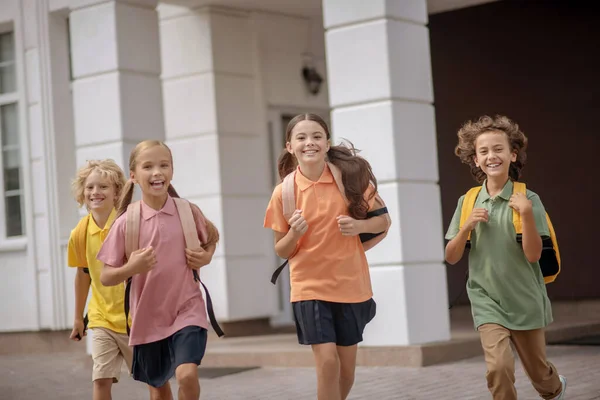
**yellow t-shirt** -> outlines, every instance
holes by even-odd
[[[101,284],[100,279],[101,271],[103,267],[103,263],[97,260],[96,257],[107,235],[116,215],[116,210],[113,209],[105,226],[104,229],[100,229],[90,214],[83,218],[88,218],[86,241],[86,258],[91,279],[91,298],[88,305],[88,328],[102,327],[118,333],[126,333],[124,303],[125,287],[123,283],[116,286],[112,286],[108,287]],[[75,228],[71,233],[68,246],[68,265],[71,267],[80,267],[75,249]]]

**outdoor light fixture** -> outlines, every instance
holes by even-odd
[[[319,73],[318,73],[314,67],[306,66],[302,68],[302,75],[305,82],[310,93],[314,95],[318,94],[323,79]]]

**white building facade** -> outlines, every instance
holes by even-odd
[[[173,185],[182,196],[197,203],[218,227],[222,238],[212,264],[201,272],[211,292],[218,320],[229,324],[260,320],[275,325],[292,324],[287,279],[275,288],[268,280],[279,262],[274,253],[272,233],[262,227],[265,209],[277,179],[276,159],[284,145],[285,124],[297,113],[316,112],[331,122],[334,138],[350,139],[372,164],[394,223],[383,244],[368,253],[378,316],[367,328],[364,345],[404,345],[446,340],[450,337],[442,226],[428,29],[428,13],[476,4],[485,1],[367,0],[266,0],[180,1],[160,2],[148,0],[1,0],[0,5],[0,161],[4,172],[0,176],[0,294],[5,305],[0,312],[0,332],[70,329],[74,305],[73,284],[74,272],[66,266],[66,242],[80,215],[69,189],[77,167],[89,159],[112,158],[127,171],[129,152],[141,139],[164,139],[173,151],[175,171]]]

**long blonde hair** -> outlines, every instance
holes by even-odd
[[[103,178],[108,178],[114,188],[115,192],[114,206],[116,207],[120,200],[126,181],[125,175],[122,169],[111,159],[106,159],[102,160],[88,160],[85,165],[78,169],[75,179],[72,182],[71,187],[74,198],[81,208],[85,203],[85,183],[88,177],[94,172],[99,172]]]
[[[135,148],[131,151],[129,161],[129,170],[134,172],[137,165],[137,159],[140,153],[150,148],[157,146],[161,146],[167,150],[171,159],[171,164],[173,164],[173,159],[171,150],[164,142],[156,140],[146,140],[137,144]],[[193,209],[198,212],[203,216],[206,223],[207,233],[207,241],[202,245],[205,249],[217,243],[219,239],[219,232],[212,222],[206,218],[195,204],[190,203]],[[126,183],[123,190],[123,195],[119,204],[117,216],[120,216],[126,212],[128,207],[131,202],[135,185],[130,178]],[[180,198],[180,197],[172,185],[169,183],[168,194],[172,197]]]

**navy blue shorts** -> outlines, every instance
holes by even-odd
[[[154,342],[133,346],[133,353],[132,374],[134,379],[145,383],[156,388],[160,388],[166,384],[170,378],[174,376],[176,368],[180,365],[189,363],[200,364],[205,352],[207,340],[207,330],[197,326],[187,326],[164,339]]]
[[[335,343],[339,346],[352,346],[362,341],[364,328],[374,317],[376,313],[376,304],[373,298],[361,303],[339,303],[317,300],[300,301],[292,303],[298,339],[300,344],[308,345],[328,343]]]

